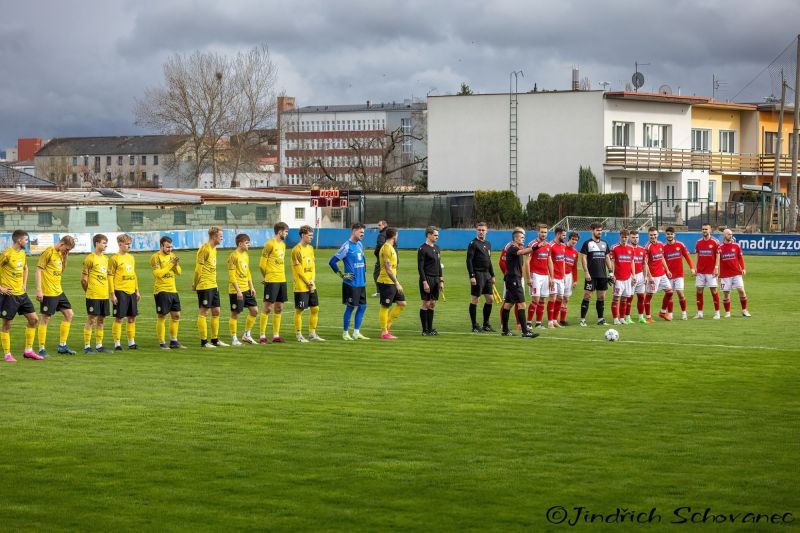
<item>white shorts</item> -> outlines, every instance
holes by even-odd
[[[572,287],[573,283],[573,279],[572,274],[566,274],[563,283],[563,292],[562,297],[571,297],[573,289]]]
[[[632,279],[630,278],[626,280],[619,280],[615,279],[613,290],[613,297],[623,297],[627,298],[633,295]]]
[[[743,277],[740,275],[737,276],[724,278],[720,278],[720,285],[723,292],[728,292],[734,289],[744,288]]]
[[[551,296],[559,296],[563,297],[565,290],[565,279],[554,279],[553,291],[551,292]]]
[[[643,272],[638,273],[634,274],[631,281],[634,293],[639,294],[645,294],[645,281]]]
[[[535,297],[549,297],[550,293],[550,287],[549,276],[537,274],[533,273],[531,276],[530,296]]]
[[[684,289],[684,280],[683,276],[678,278],[674,278],[670,280],[672,290],[677,291],[683,291]]]
[[[653,294],[662,290],[667,291],[672,291],[672,286],[669,280],[666,275],[660,275],[662,276],[652,277],[647,284],[647,293]]]
[[[717,277],[712,274],[700,274],[698,273],[696,277],[696,287],[701,288],[706,287],[715,288],[718,286]]]

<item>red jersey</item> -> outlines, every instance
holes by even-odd
[[[745,268],[745,264],[742,251],[739,245],[733,242],[727,243],[723,243],[719,246],[720,262],[720,278],[726,278],[741,275]]]
[[[568,246],[564,246],[564,253],[565,275],[571,274],[573,281],[578,280],[578,251],[576,248]]]
[[[690,268],[694,268],[694,266],[687,248],[686,248],[684,244],[676,240],[672,244],[668,243],[663,245],[664,254],[671,275],[671,279],[680,278],[684,277],[683,260],[685,258]]]
[[[707,239],[701,239],[697,241],[695,248],[695,252],[697,255],[697,273],[700,274],[713,275],[716,264],[716,258],[719,252],[720,243],[714,237],[710,237]]]
[[[614,278],[617,280],[624,281],[630,279],[634,268],[633,262],[634,250],[632,246],[628,245],[622,245],[620,242],[611,247],[610,253],[613,259],[614,267]]]
[[[498,263],[500,269],[503,274],[507,273],[506,258],[506,252],[509,246],[513,244],[513,240],[505,245],[501,251]]]
[[[646,249],[642,246],[636,245],[634,248],[634,252],[633,256],[635,269],[633,273],[638,274],[643,272],[643,267],[646,255],[647,255]]]
[[[648,242],[645,247],[646,253],[646,259],[651,277],[659,277],[665,275],[665,270],[663,265],[664,253],[663,243],[659,242],[654,243]]]
[[[563,280],[565,273],[565,250],[566,246],[562,243],[558,243],[554,241],[550,243],[550,254],[553,264],[553,278],[557,280]]]
[[[548,261],[550,257],[550,243],[546,242],[539,242],[538,240],[530,243],[527,247],[538,246],[532,253],[529,264],[531,273],[541,275],[549,275]]]

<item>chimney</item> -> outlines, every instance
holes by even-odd
[[[572,69],[572,90],[574,91],[578,91],[580,87],[579,80],[579,70],[577,66],[573,66]]]
[[[366,104],[367,109],[369,109],[371,105],[371,101],[367,99]]]

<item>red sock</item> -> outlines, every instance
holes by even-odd
[[[740,298],[740,302],[742,310],[746,310],[747,308],[747,299],[746,297],[744,298]]]
[[[557,299],[553,304],[553,320],[558,320],[562,306],[562,301]]]
[[[630,315],[632,310],[632,306],[633,296],[629,296],[627,299],[626,306],[625,315],[626,317]]]
[[[661,311],[664,312],[670,310],[668,309],[672,298],[672,293],[670,292],[666,292],[662,300]]]
[[[547,314],[548,322],[552,321],[554,318],[555,301],[551,300],[550,299],[547,303]]]
[[[719,312],[720,308],[720,304],[719,293],[715,291],[712,295],[715,311]]]
[[[613,299],[612,302],[611,307],[612,317],[615,319],[619,318],[618,317],[618,311],[619,303],[617,299]]]
[[[723,302],[725,312],[730,312],[731,304],[731,303],[730,299],[724,299]]]
[[[637,294],[637,311],[639,315],[643,314],[645,310],[645,305],[646,295],[643,293],[639,293],[641,294]],[[649,315],[649,311],[648,309],[648,313]]]
[[[703,311],[704,301],[704,293],[702,292],[697,292],[696,295],[696,300],[697,310],[699,311]]]
[[[562,302],[560,306],[560,321],[563,321],[562,322],[566,321],[567,315],[567,305],[566,305]]]
[[[537,305],[535,301],[531,301],[528,307],[527,319],[529,323],[530,322],[533,321],[534,316],[536,312],[536,309]]]
[[[538,322],[542,322],[543,314],[544,316],[544,311],[546,304],[547,303],[541,300],[540,300],[536,309],[536,321]]]
[[[687,304],[685,296],[684,298],[679,298],[679,302],[681,309],[682,312],[686,312],[687,308]]]
[[[654,296],[650,293],[645,294],[644,307],[645,314],[649,317],[651,314],[651,304],[652,296]]]
[[[668,313],[672,313],[674,308],[674,302],[673,298],[670,298],[667,304],[667,309]]]

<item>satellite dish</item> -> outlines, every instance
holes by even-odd
[[[666,85],[661,85],[658,90],[659,94],[666,95],[672,95],[673,93],[672,88],[668,85],[664,84]]]
[[[637,89],[643,86],[644,84],[645,79],[643,74],[642,73],[637,71],[633,75],[631,79],[633,85],[635,89]]]

